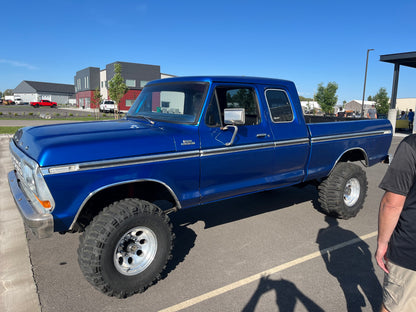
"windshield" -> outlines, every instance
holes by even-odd
[[[165,83],[154,85],[146,86],[142,91],[128,112],[127,117],[142,117],[147,119],[177,123],[193,124],[197,122],[208,87],[208,83],[193,83],[185,82],[183,83]]]

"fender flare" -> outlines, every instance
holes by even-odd
[[[117,186],[128,184],[137,183],[150,182],[159,184],[165,188],[169,193],[171,195],[175,202],[175,208],[178,210],[182,208],[179,200],[177,196],[170,186],[163,182],[158,180],[152,179],[138,179],[136,180],[129,180],[115,183],[103,186],[90,193],[83,201],[78,210],[69,228],[69,231],[73,229],[75,224],[77,221],[79,216],[88,202],[92,198],[97,194],[107,189]]]

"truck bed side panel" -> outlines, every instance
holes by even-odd
[[[327,176],[340,158],[346,151],[357,149],[361,150],[365,153],[366,159],[366,165],[371,166],[383,160],[388,153],[388,149],[390,145],[392,137],[392,128],[389,120],[364,120],[352,122],[336,122],[326,123],[308,124],[311,135],[311,153],[307,176],[305,180],[311,180],[321,178]]]

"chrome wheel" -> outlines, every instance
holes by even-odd
[[[150,229],[146,227],[135,227],[124,234],[117,244],[114,254],[114,265],[121,274],[131,276],[142,272],[152,263],[155,257],[157,249],[157,239],[155,233]]]
[[[354,205],[358,200],[360,196],[360,183],[358,179],[356,178],[350,178],[352,179],[348,180],[345,186],[344,193],[344,197],[343,195],[345,205],[349,206],[350,207]]]

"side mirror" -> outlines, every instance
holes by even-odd
[[[244,125],[245,123],[245,109],[243,108],[227,108],[229,109],[224,109],[224,123],[227,125]]]

